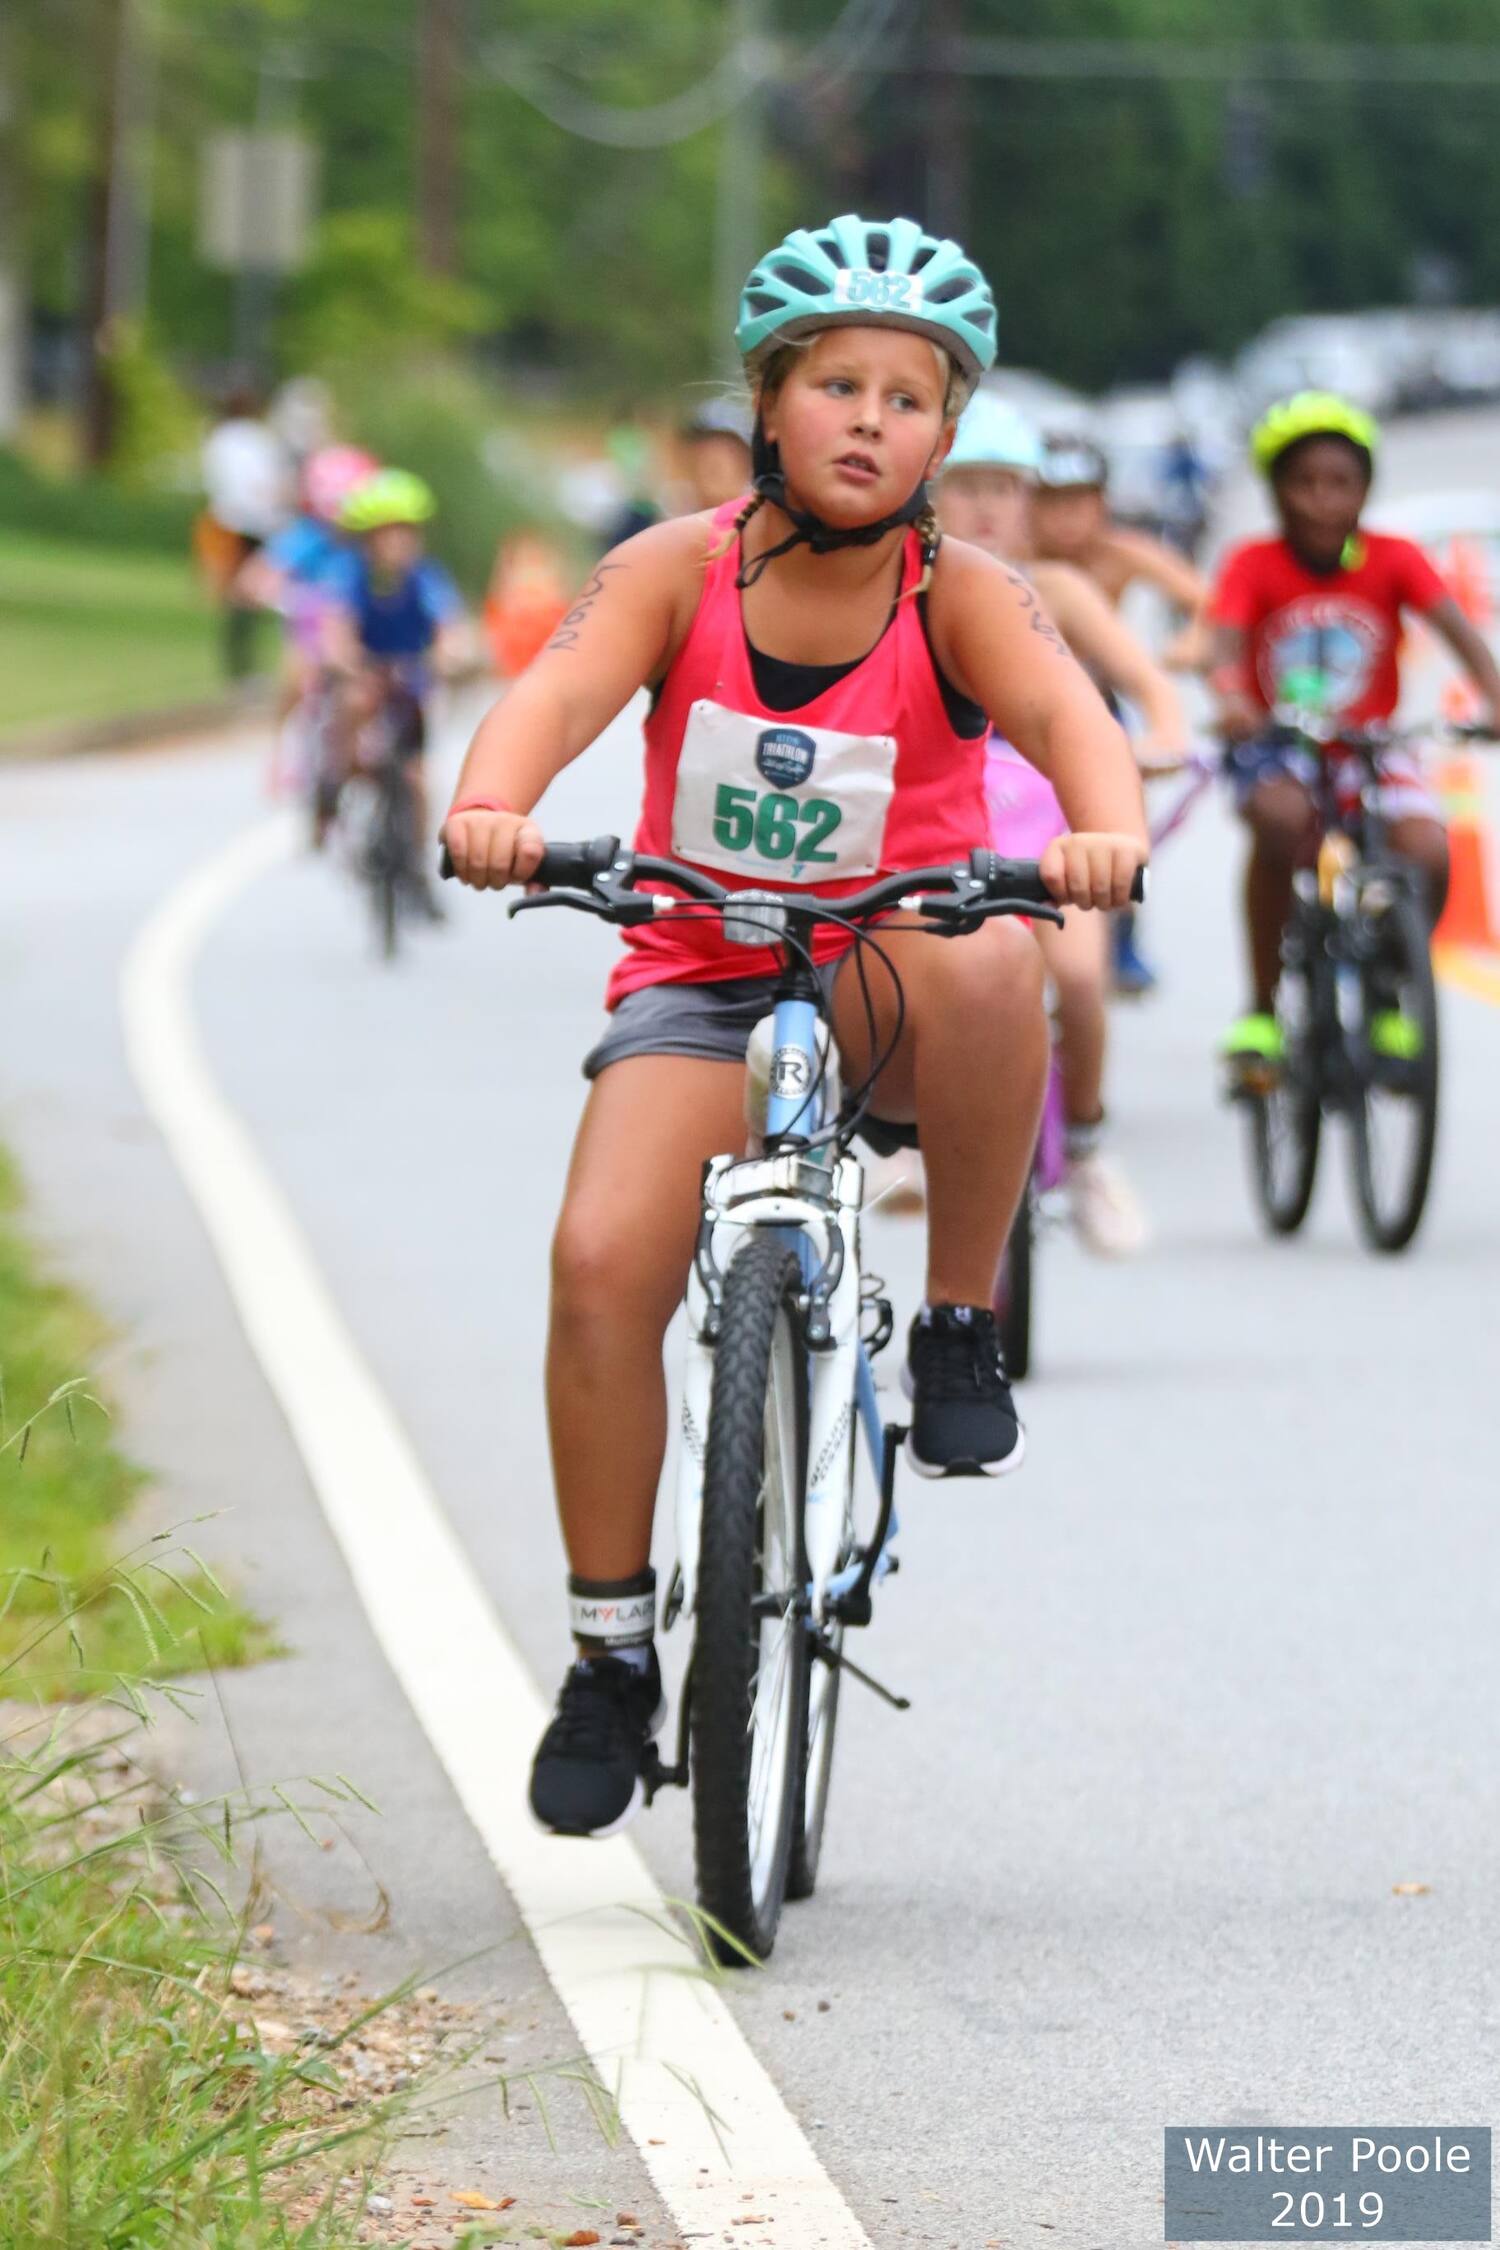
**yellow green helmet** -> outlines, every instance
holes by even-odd
[[[1258,470],[1269,476],[1282,456],[1293,445],[1312,436],[1340,436],[1365,454],[1372,468],[1379,441],[1379,427],[1374,417],[1347,399],[1330,392],[1306,390],[1271,406],[1256,424],[1250,438],[1251,457]]]
[[[346,498],[337,518],[342,528],[358,535],[393,525],[416,525],[426,522],[436,513],[437,501],[429,485],[419,476],[396,469],[383,469],[359,484]]]

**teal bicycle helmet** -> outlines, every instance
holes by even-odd
[[[953,444],[943,464],[944,472],[966,467],[987,467],[1009,469],[1034,480],[1041,469],[1043,453],[1039,435],[1021,411],[991,391],[978,391],[960,418]]]
[[[743,287],[736,331],[736,346],[752,370],[780,344],[838,325],[889,325],[923,336],[949,353],[968,396],[996,354],[996,308],[985,276],[955,241],[927,234],[914,219],[870,221],[848,213],[815,230],[796,229],[756,264]]]

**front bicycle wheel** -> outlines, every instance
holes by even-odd
[[[378,949],[385,962],[396,958],[403,899],[412,849],[410,804],[404,777],[398,771],[394,777],[383,773],[379,782],[378,809],[371,836],[368,872],[371,885]]]
[[[796,1252],[770,1234],[753,1234],[728,1267],[715,1359],[704,1472],[691,1717],[691,1765],[697,1888],[715,1954],[728,1966],[771,1954],[783,1905],[798,1804],[807,1705],[809,1650],[804,1614],[806,1572],[803,1535],[808,1413],[808,1364],[798,1308],[802,1274]]]
[[[1288,1236],[1300,1228],[1311,1204],[1320,1146],[1321,1105],[1312,1064],[1314,996],[1309,970],[1300,963],[1283,968],[1277,998],[1277,1017],[1283,1028],[1286,1049],[1281,1064],[1268,1066],[1263,1084],[1247,1083],[1240,1097],[1247,1108],[1252,1189],[1262,1218],[1272,1232]]]
[[[1350,1110],[1352,1174],[1361,1230],[1370,1246],[1387,1254],[1408,1247],[1421,1221],[1429,1189],[1436,1144],[1439,1091],[1439,1032],[1436,994],[1427,925],[1414,899],[1400,890],[1367,917],[1368,944],[1362,948],[1363,1053],[1358,1096]]]

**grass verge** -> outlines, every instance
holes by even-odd
[[[235,1923],[215,1910],[209,1846],[229,1857],[231,1826],[226,1806],[221,1839],[203,1808],[192,1821],[118,1754],[131,1723],[95,1705],[13,1722],[0,1739],[0,2097],[7,2123],[0,2177],[0,2241],[70,2250],[327,2250],[359,2239],[358,2209],[338,2208],[337,2178],[373,2155],[385,2118],[384,2104],[340,2117],[330,2096],[336,2083],[326,2055],[310,2049],[285,2058],[269,2054],[234,2002]],[[312,2207],[292,2222],[283,2198],[313,2183]],[[117,1721],[113,1732],[80,1731],[88,1713]]]
[[[16,1418],[0,1434],[0,2117],[0,2245],[52,2250],[346,2250],[426,2239],[436,2195],[413,2196],[409,2229],[375,2183],[395,2144],[427,2146],[449,2105],[486,2089],[509,2105],[507,2074],[476,2071],[491,2034],[411,1979],[373,2001],[314,1994],[306,1982],[252,1962],[274,1942],[273,1925],[254,1921],[270,1891],[254,1832],[264,1818],[293,1819],[313,1845],[330,1849],[342,1807],[370,1804],[343,1774],[198,1801],[161,1783],[138,1759],[154,1697],[186,1711],[188,1694],[167,1675],[247,1660],[266,1646],[265,1632],[168,1533],[115,1561],[116,1533],[143,1480],[110,1442],[106,1415],[74,1372],[100,1343],[100,1324],[76,1295],[43,1276],[17,1219],[16,1173],[0,1150],[0,1356]],[[507,2242],[598,2243],[598,2228],[544,2229],[512,2209],[516,2198],[444,2189],[450,2250]],[[607,2140],[619,2130],[611,2098],[583,2057],[518,2077],[544,2116],[540,2077],[577,2086]]]
[[[45,1712],[0,1708],[0,2098],[6,2125],[0,2164],[0,2243],[49,2250],[337,2250],[430,2242],[433,2212],[451,2250],[503,2243],[598,2244],[598,2226],[540,2227],[514,2208],[517,2199],[473,2190],[418,2194],[399,2215],[394,2194],[373,2192],[402,2136],[429,2150],[453,2102],[484,2091],[508,2113],[512,2082],[503,2072],[476,2075],[488,2034],[410,1980],[368,2003],[346,1992],[337,1999],[255,1962],[270,1929],[249,1927],[258,1895],[254,1824],[268,1816],[321,1824],[359,1794],[342,1776],[191,1804],[136,1763],[152,1691],[175,1700],[179,1691],[122,1683],[119,1696]],[[577,2060],[514,2080],[540,2106],[540,2075],[579,2085],[606,2140],[619,2132],[616,2110],[597,2076]],[[393,2048],[410,2066],[389,2075],[379,2067]],[[369,2084],[372,2064],[390,2085]]]
[[[272,1651],[272,1637],[245,1607],[224,1592],[194,1557],[168,1551],[170,1539],[147,1540],[129,1568],[119,1568],[123,1523],[145,1480],[112,1442],[108,1416],[78,1379],[103,1342],[102,1325],[75,1293],[44,1274],[18,1221],[19,1189],[14,1166],[0,1150],[0,1662],[7,1696],[71,1696],[99,1690],[118,1674],[145,1677],[242,1664]]]
[[[0,740],[32,727],[123,715],[214,695],[221,688],[215,615],[198,585],[188,557],[121,548],[8,528],[0,532]],[[275,623],[264,622],[260,652],[269,661]]]

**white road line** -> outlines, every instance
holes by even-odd
[[[746,2190],[770,2217],[780,2250],[870,2250],[869,2241],[751,2050],[716,1988],[684,1973],[685,1948],[667,1932],[668,1906],[634,1847],[622,1838],[587,1846],[541,1835],[524,1812],[529,1753],[546,1715],[542,1700],[476,1576],[404,1431],[356,1347],[285,1199],[206,1067],[192,1016],[190,981],[194,956],[211,925],[244,889],[293,849],[294,822],[282,816],[257,826],[205,863],[153,912],[122,965],[121,1004],[130,1068],[206,1225],[251,1344],[287,1420],[380,1645],[517,1906],[584,2047],[618,2096],[622,2118],[665,2202],[683,2230],[721,2229],[745,2211]],[[703,2105],[719,2119],[727,2160]]]

